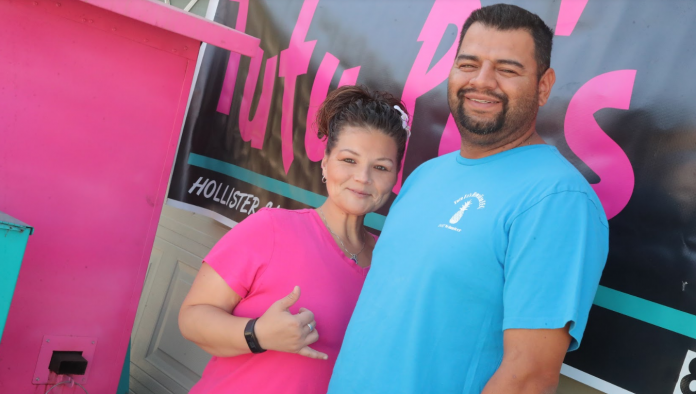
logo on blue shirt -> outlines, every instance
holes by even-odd
[[[464,214],[471,206],[474,202],[478,203],[477,209],[481,209],[485,208],[486,202],[482,194],[476,192],[472,193],[469,193],[453,202],[455,205],[463,203],[449,220],[450,225],[446,224],[442,224],[437,227],[448,229],[459,232],[461,232],[461,229],[451,226],[458,223],[462,218]]]

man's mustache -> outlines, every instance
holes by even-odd
[[[469,93],[476,93],[489,96],[496,99],[504,104],[507,104],[508,98],[506,95],[487,90],[485,91],[480,91],[474,88],[463,88],[458,90],[457,97],[461,100],[463,100],[465,95]]]

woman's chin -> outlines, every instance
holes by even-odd
[[[364,216],[372,212],[372,210],[360,209],[349,209],[351,210],[346,210],[346,213],[356,216]]]
[[[337,204],[337,206],[347,214],[357,216],[363,216],[377,209],[371,205],[367,206],[366,204],[353,204],[347,203],[349,204]]]

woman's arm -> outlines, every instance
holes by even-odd
[[[244,328],[250,319],[231,315],[232,311],[241,300],[240,296],[229,287],[219,274],[207,264],[203,263],[186,298],[183,303],[179,315],[179,326],[183,336],[214,356],[228,357],[251,353],[244,337]],[[308,324],[316,325],[312,312],[302,308],[297,315],[292,315],[288,310],[300,297],[300,288],[296,286],[289,295],[271,305],[267,311],[257,320],[255,332],[260,345],[264,349],[295,353],[312,358],[326,359],[327,355],[314,350],[307,346],[319,340],[317,329],[310,331]]]

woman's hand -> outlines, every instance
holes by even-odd
[[[309,347],[312,343],[316,342],[319,338],[313,313],[305,308],[300,308],[299,313],[294,315],[287,310],[298,301],[300,296],[300,286],[295,286],[292,292],[287,296],[273,303],[268,309],[257,321],[255,327],[255,333],[261,347],[265,349],[293,353],[312,358],[326,360],[328,356]]]
[[[193,342],[212,355],[219,357],[230,357],[251,353],[243,333],[249,318],[235,316],[231,314],[242,297],[235,293],[212,267],[204,263],[198,273],[189,293],[183,303],[179,315],[179,325],[183,336]],[[272,304],[258,320],[255,326],[256,336],[262,348],[271,350],[296,353],[307,357],[326,360],[328,356],[307,346],[318,340],[319,336],[315,328],[316,324],[313,313],[303,308],[295,316],[287,310],[300,298],[300,289],[296,286],[291,294]]]

